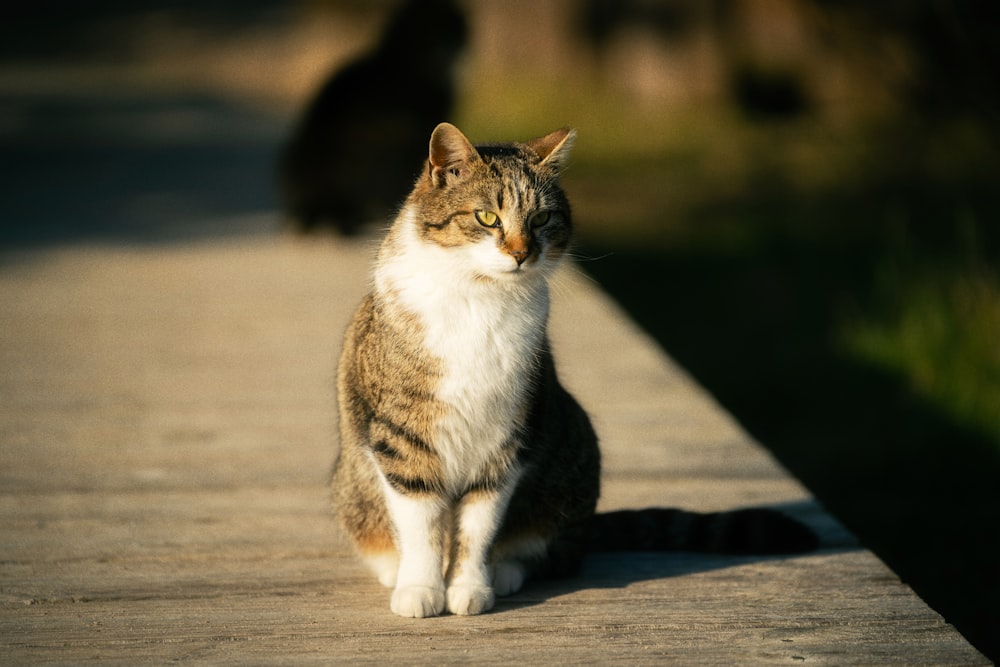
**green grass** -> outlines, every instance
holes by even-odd
[[[881,305],[879,309],[845,324],[843,333],[847,349],[858,358],[900,375],[918,394],[939,407],[957,421],[986,433],[1000,450],[1000,284],[993,273],[984,268],[972,267],[951,271],[899,267],[898,262],[886,262],[880,273],[874,300]]]

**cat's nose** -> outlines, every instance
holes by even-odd
[[[514,258],[519,268],[526,261],[531,253],[531,245],[530,240],[519,234],[511,234],[505,236],[502,240],[502,250]]]
[[[527,250],[512,250],[508,252],[515,260],[520,267],[528,257],[529,253]]]

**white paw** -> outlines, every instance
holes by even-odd
[[[493,584],[494,590],[497,596],[506,596],[518,592],[523,586],[526,576],[526,569],[523,564],[518,561],[508,560],[497,562],[494,569]]]
[[[448,608],[453,614],[462,615],[473,615],[482,613],[493,608],[495,599],[493,590],[487,586],[478,586],[463,584],[450,585],[447,591],[448,603]]]
[[[382,571],[377,574],[379,583],[386,588],[395,588],[397,577],[397,572],[396,568],[391,570],[386,570]]]
[[[380,584],[388,588],[395,588],[399,564],[399,557],[394,553],[386,553],[388,554],[368,555],[363,557],[368,566],[376,575]]]
[[[419,586],[406,586],[394,590],[391,599],[391,611],[400,616],[414,618],[421,618],[439,615],[445,609],[445,593],[444,589]]]

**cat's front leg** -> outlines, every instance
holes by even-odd
[[[386,499],[397,535],[399,554],[399,567],[396,577],[395,588],[391,597],[391,610],[399,616],[419,618],[439,615],[445,608],[445,588],[442,573],[443,565],[441,529],[444,510],[439,498],[425,494],[411,496],[400,492],[386,484]]]
[[[453,542],[448,575],[447,601],[450,612],[461,615],[474,615],[490,610],[495,604],[495,595],[492,583],[493,576],[489,562],[490,554],[495,536],[507,507],[516,480],[511,480],[507,488],[499,491],[476,491],[467,495],[458,508],[456,537]]]

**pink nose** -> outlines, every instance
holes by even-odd
[[[527,250],[516,250],[509,253],[516,261],[519,266],[526,260],[529,254]]]

